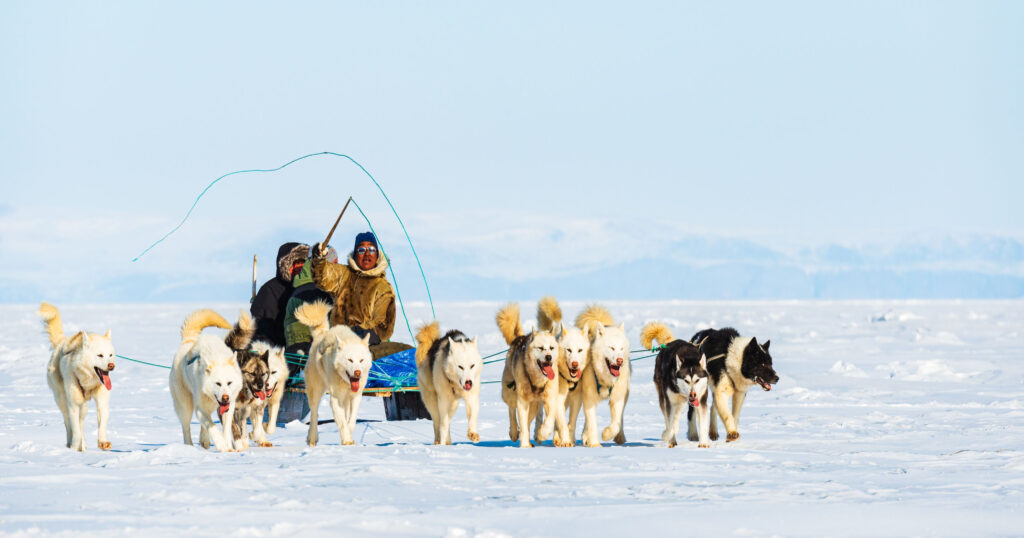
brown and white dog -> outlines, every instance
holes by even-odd
[[[107,436],[107,427],[109,416],[109,399],[111,384],[109,373],[115,368],[115,353],[111,340],[111,331],[102,336],[81,331],[68,338],[64,335],[61,317],[57,308],[43,301],[37,313],[42,318],[52,347],[52,351],[47,370],[48,385],[63,416],[66,430],[66,446],[77,451],[85,451],[84,422],[89,400],[95,400],[98,425],[98,447],[103,450],[110,450],[112,446]]]
[[[563,416],[568,405],[568,395],[582,393],[582,374],[589,362],[590,341],[585,331],[572,326],[567,326],[562,323],[562,311],[555,298],[549,296],[541,299],[538,304],[538,328],[543,331],[550,331],[554,333],[559,346],[558,364],[557,368],[559,385],[557,409]],[[564,431],[555,429],[553,442],[557,446],[575,446],[575,432],[567,426]],[[552,415],[544,415],[543,425],[538,412],[535,437],[540,441],[545,440],[543,433],[552,431],[552,423],[556,418]],[[578,405],[573,416],[578,415]]]
[[[520,447],[531,447],[529,436],[530,425],[536,418],[539,408],[542,404],[545,414],[555,417],[555,426],[562,433],[560,440],[568,439],[564,414],[559,406],[557,369],[558,343],[554,332],[539,330],[524,334],[520,321],[518,304],[512,303],[501,309],[496,316],[496,322],[509,347],[502,377],[502,397],[508,407],[510,425],[509,434],[512,441],[519,441]],[[543,430],[537,442],[552,432]]]

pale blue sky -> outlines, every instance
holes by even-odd
[[[419,241],[459,249],[479,249],[521,231],[525,239],[483,259],[529,256],[537,234],[559,245],[568,230],[594,230],[575,259],[548,261],[558,274],[607,265],[614,248],[635,238],[647,255],[655,246],[638,238],[685,232],[757,239],[763,244],[793,249],[836,242],[889,242],[928,235],[1021,237],[1024,166],[1024,4],[1012,2],[551,3],[277,3],[5,2],[0,5],[0,252],[6,258],[33,256],[80,283],[144,272],[162,283],[161,271],[184,272],[174,263],[229,249],[232,259],[209,269],[244,272],[243,252],[273,253],[280,237],[325,230],[346,196],[353,193],[378,221],[389,218],[371,186],[350,164],[313,161],[275,176],[235,176],[212,190],[185,229],[141,268],[127,261],[177,223],[208,181],[231,170],[276,166],[305,153],[327,150],[351,154],[379,178]],[[503,261],[473,274],[516,280]],[[462,260],[437,256],[431,271],[452,272]],[[6,288],[24,288],[18,271],[0,273]],[[68,255],[83,269],[69,270]]]

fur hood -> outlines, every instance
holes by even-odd
[[[374,278],[384,276],[389,264],[387,258],[381,251],[376,266],[368,270],[362,270],[354,258],[354,252],[349,254],[348,261],[348,266],[356,276],[367,278]]]
[[[284,281],[290,284],[292,280],[291,269],[295,263],[302,263],[307,259],[310,246],[299,242],[293,245],[295,245],[282,254],[279,250],[278,265],[278,277]]]

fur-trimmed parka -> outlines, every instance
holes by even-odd
[[[313,259],[313,278],[319,288],[330,293],[334,300],[334,306],[331,316],[331,325],[341,324],[373,331],[383,342],[389,340],[393,333],[396,319],[395,294],[386,277],[388,262],[383,253],[379,255],[377,265],[369,270],[363,272],[350,252],[347,265],[335,264],[318,257]]]

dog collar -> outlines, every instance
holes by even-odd
[[[574,381],[568,378],[567,378],[559,372],[559,376],[563,378],[567,383],[571,384],[571,385],[568,390],[573,392],[578,385],[579,383],[579,380]]]

